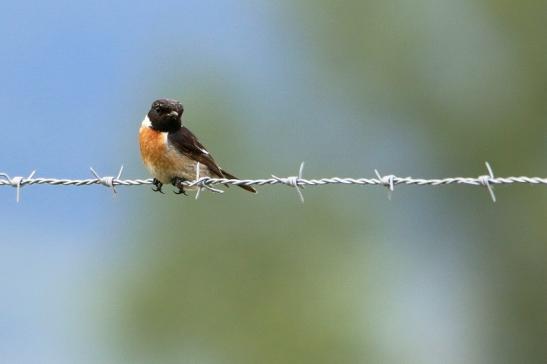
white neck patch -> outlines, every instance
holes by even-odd
[[[151,129],[152,125],[152,124],[149,118],[148,119],[148,115],[146,115],[141,124],[141,126],[146,127],[150,127]]]

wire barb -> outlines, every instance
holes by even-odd
[[[388,199],[391,200],[393,191],[394,191],[394,184],[395,186],[394,180],[397,176],[390,174],[391,175],[382,176],[376,168],[374,171],[378,179],[379,184],[381,184],[389,189],[388,195]]]
[[[33,170],[29,175],[28,177],[17,176],[12,178],[9,175],[5,173],[0,173],[0,176],[5,178],[7,183],[4,184],[6,184],[16,188],[16,203],[20,203],[20,194],[21,188],[27,181],[32,179],[36,172],[36,170]]]
[[[200,162],[197,162],[196,165],[196,180],[197,182],[200,178]],[[202,186],[203,184],[199,185],[198,184],[198,188],[195,197],[196,201],[198,199],[201,191],[203,187]]]
[[[495,180],[495,177],[492,169],[489,163],[490,162],[485,162],[485,165],[487,169],[488,173],[488,175],[483,175],[478,177],[478,180],[481,185],[485,186],[488,190],[492,200],[495,204],[496,198],[493,187],[490,182]]]
[[[209,177],[200,177],[200,162],[196,162],[196,176],[195,181],[191,182],[192,183],[188,185],[189,187],[196,186],[198,187],[197,190],[195,197],[196,201],[199,197],[202,189],[204,188],[210,191],[217,193],[224,193],[224,191],[212,187],[208,185],[208,183],[210,179]]]
[[[92,173],[96,178],[97,179],[97,183],[99,183],[103,185],[112,189],[113,195],[114,197],[117,193],[117,192],[115,188],[115,182],[119,181],[123,172],[124,167],[122,164],[121,166],[118,173],[116,177],[110,176],[106,176],[102,177],[92,168],[94,167],[90,167],[90,169]]]
[[[283,178],[272,175],[272,178],[278,182],[295,188],[299,197],[301,202],[304,203],[304,197],[302,192],[303,186],[301,186],[301,181],[303,180],[302,175],[305,163],[304,161],[300,164],[298,176],[291,176]]]

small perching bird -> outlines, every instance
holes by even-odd
[[[222,169],[215,161],[212,156],[189,129],[182,125],[182,116],[184,109],[180,102],[170,99],[158,99],[152,103],[150,110],[142,122],[139,133],[141,155],[143,162],[154,178],[155,191],[162,192],[163,184],[172,184],[182,193],[186,194],[182,182],[202,177],[237,179],[238,178]],[[250,186],[238,185],[243,189],[255,193],[255,189]]]

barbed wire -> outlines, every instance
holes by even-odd
[[[493,186],[498,185],[524,184],[537,185],[547,185],[547,178],[522,176],[496,177],[489,163],[485,163],[488,174],[472,177],[421,178],[407,177],[399,177],[393,174],[382,175],[375,169],[376,178],[331,177],[314,179],[306,179],[302,177],[304,163],[302,162],[297,176],[279,177],[273,175],[269,178],[261,179],[236,179],[200,177],[199,172],[200,168],[198,162],[196,168],[196,179],[192,181],[185,181],[180,183],[183,187],[197,188],[196,200],[203,188],[213,192],[222,193],[223,191],[212,187],[216,185],[259,186],[282,184],[295,188],[301,201],[305,202],[301,189],[307,186],[321,186],[334,184],[351,185],[375,185],[384,186],[389,189],[389,198],[397,185],[435,186],[455,184],[486,187],[493,202],[496,202]],[[16,188],[16,201],[20,202],[20,192],[22,187],[29,185],[81,186],[102,185],[112,189],[113,194],[117,193],[116,186],[126,186],[153,185],[153,179],[120,179],[123,172],[123,165],[116,176],[101,176],[91,167],[91,172],[95,178],[81,179],[69,179],[34,177],[36,171],[32,171],[27,177],[18,176],[12,177],[5,173],[0,173],[0,186],[11,186]]]

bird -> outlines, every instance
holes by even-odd
[[[162,188],[164,184],[171,184],[177,188],[176,194],[186,194],[185,187],[182,182],[202,177],[237,179],[234,175],[221,168],[206,148],[189,129],[182,125],[182,117],[184,110],[182,103],[176,100],[164,98],[154,101],[141,124],[139,131],[139,140],[141,156],[144,164],[153,177],[154,191],[163,193]],[[255,189],[250,186],[237,185],[249,192],[256,193]]]

